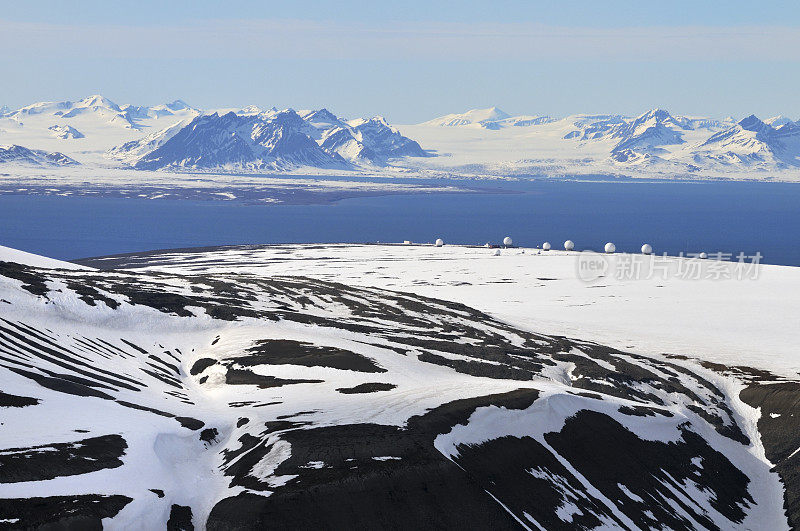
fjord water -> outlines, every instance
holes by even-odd
[[[606,241],[613,241],[619,251],[637,251],[644,242],[652,244],[656,252],[762,253],[764,263],[800,265],[800,185],[781,183],[715,182],[693,183],[535,181],[496,185],[512,193],[428,194],[400,195],[347,199],[331,205],[249,205],[234,201],[157,200],[23,195],[0,195],[0,244],[57,258],[68,259],[156,249],[235,244],[281,243],[376,242],[431,242],[440,236],[447,243],[471,244],[500,243],[505,235],[513,236],[515,244],[534,247],[548,240],[557,249],[565,239],[574,239],[577,249],[601,250]]]

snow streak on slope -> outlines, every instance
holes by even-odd
[[[648,527],[658,518],[676,529],[752,527],[755,522],[785,529],[780,486],[763,454],[752,410],[737,399],[737,381],[685,362],[647,357],[588,342],[519,330],[460,303],[303,277],[258,276],[233,268],[214,274],[37,269],[7,262],[0,264],[0,361],[3,434],[0,518],[28,525],[56,522],[86,526],[101,519],[113,529],[135,524],[154,529],[179,520],[210,529],[257,528],[423,526],[517,528],[520,522],[547,527]]]

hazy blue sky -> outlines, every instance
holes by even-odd
[[[417,2],[307,1],[296,7],[289,2],[224,1],[39,1],[21,2],[0,0],[0,103],[15,107],[41,100],[77,99],[98,92],[120,103],[156,104],[179,97],[198,107],[255,105],[302,108],[327,107],[344,116],[383,114],[396,123],[418,122],[445,113],[496,105],[513,114],[567,114],[577,112],[612,112],[635,114],[658,105],[677,113],[742,116],[753,112],[765,117],[781,113],[800,119],[800,2],[706,1],[571,1]]]

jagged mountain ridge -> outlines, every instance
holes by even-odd
[[[50,152],[42,150],[33,150],[22,146],[16,145],[4,146],[0,145],[0,164],[9,163],[14,163],[40,167],[53,167],[78,165],[79,163],[73,159],[59,152]]]
[[[404,136],[398,131],[390,126],[383,117],[377,116],[370,119],[356,119],[328,130],[324,133],[321,146],[325,149],[338,153],[344,158],[353,162],[363,161],[375,164],[384,164],[393,159],[405,157],[424,157],[429,156],[417,142]]]
[[[754,115],[750,115],[731,127],[712,136],[701,145],[700,149],[705,151],[705,156],[727,163],[759,164],[768,163],[779,165],[800,166],[800,123],[794,122],[787,122],[776,128],[762,121]]]
[[[346,163],[342,157],[324,150],[303,131],[305,123],[296,112],[289,110],[267,115],[238,115],[232,112],[222,115],[216,114],[199,116],[183,127],[171,134],[170,138],[153,150],[139,158],[133,166],[138,169],[159,169],[171,167],[199,168],[240,167],[258,169],[271,168],[278,169],[295,166],[311,166],[327,168],[346,167]]]
[[[386,164],[389,160],[406,156],[423,157],[428,155],[418,143],[402,135],[381,117],[348,121],[343,120],[324,109],[306,112],[302,115],[291,109],[281,111],[273,110],[254,113],[255,108],[238,113],[201,115],[185,125],[171,127],[141,140],[113,148],[110,152],[113,156],[129,160],[138,169],[237,167],[251,169],[286,169],[299,166],[348,169],[353,164]]]

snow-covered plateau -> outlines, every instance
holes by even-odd
[[[96,94],[80,101],[42,102],[0,112],[0,187],[12,191],[48,179],[71,194],[82,188],[147,187],[167,175],[175,179],[175,189],[186,185],[180,174],[202,175],[210,183],[243,174],[406,177],[480,179],[566,177],[570,178],[725,179],[779,181],[800,181],[800,123],[782,115],[763,120],[753,115],[737,120],[673,115],[661,108],[633,117],[610,114],[579,114],[558,118],[542,115],[512,116],[494,107],[446,115],[418,124],[392,126],[382,117],[345,119],[327,110],[262,109],[252,106],[239,109],[195,109],[181,100],[154,106],[121,105]]]
[[[230,247],[151,252],[63,262],[0,247],[0,525],[13,528],[206,529],[390,528],[541,529],[787,529],[800,527],[800,361],[795,330],[800,309],[800,269],[766,265],[738,276],[737,263],[702,260],[696,277],[685,278],[686,258],[664,258],[659,276],[612,275],[634,255],[408,244],[404,245],[296,245]],[[580,266],[587,259],[604,264],[601,273],[587,276]]]

